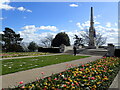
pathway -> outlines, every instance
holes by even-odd
[[[119,72],[116,77],[115,77],[113,82],[112,83],[109,88],[109,90],[120,90],[120,70]]]
[[[90,61],[95,61],[95,60],[100,58],[103,56],[92,56],[90,57],[81,59],[67,62],[62,63],[58,64],[51,65],[39,68],[32,69],[24,71],[22,71],[14,73],[1,76],[0,77],[1,79],[2,77],[2,88],[8,88],[8,86],[12,88],[13,87],[17,85],[19,85],[17,84],[21,81],[24,81],[24,83],[29,83],[27,82],[35,81],[36,77],[42,77],[41,72],[44,72],[45,73],[45,77],[49,76],[53,73],[58,73],[63,71],[68,68],[67,67],[66,65],[68,64],[68,65],[70,64],[77,65],[89,62]]]

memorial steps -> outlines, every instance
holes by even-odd
[[[81,48],[77,49],[77,54],[81,54],[90,55],[100,56],[104,56],[107,52],[107,50],[102,48],[94,49],[90,49]],[[73,54],[73,47],[67,47],[67,50],[66,48],[65,53],[72,54]]]

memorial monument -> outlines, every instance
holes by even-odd
[[[93,7],[91,7],[91,11],[90,22],[89,35],[89,44],[88,48],[93,49],[95,49],[96,48],[95,41],[96,34],[94,26],[93,13]]]

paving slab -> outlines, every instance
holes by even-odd
[[[2,77],[2,88],[6,88],[11,87],[11,88],[18,85],[20,81],[24,81],[24,84],[34,81],[35,81],[36,78],[38,77],[38,78],[50,76],[52,73],[58,73],[64,71],[66,68],[67,70],[67,65],[71,65],[70,64],[74,65],[78,65],[86,63],[92,61],[94,61],[102,57],[103,56],[91,56],[91,57],[80,59],[72,61],[62,63],[58,64],[51,65],[39,68],[32,69],[24,71],[22,71],[10,74],[0,76],[1,79]],[[43,72],[45,73],[44,76],[40,73]]]
[[[113,82],[112,83],[109,88],[109,90],[120,90],[120,70],[119,72],[116,77],[115,77]]]

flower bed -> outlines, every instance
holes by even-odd
[[[96,89],[100,90],[104,90],[108,89],[114,78],[117,74],[119,70],[120,66],[120,58],[114,57],[103,57],[103,58],[83,65],[77,66],[79,67],[74,67],[57,74],[54,74],[49,77],[44,78],[44,77],[40,79],[37,78],[35,82],[27,84],[24,85],[23,80],[22,83],[20,81],[20,85],[15,89],[24,88],[29,88],[37,90],[37,89],[42,90],[96,90]],[[44,72],[40,73],[44,76]]]
[[[28,56],[32,56],[45,55],[49,53],[34,52],[10,52],[8,53],[0,53],[0,56],[3,58],[8,58],[15,57]]]

